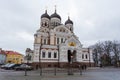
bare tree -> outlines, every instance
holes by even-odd
[[[102,41],[104,42],[99,42],[94,45],[91,46],[91,49],[92,47],[94,54],[93,52],[93,56],[95,64],[95,65],[99,65],[100,64],[104,66],[110,66],[114,63],[115,66],[119,66],[120,59],[119,61],[120,53],[120,43],[117,41]]]
[[[105,55],[106,56],[104,65],[106,66],[110,66],[111,64],[111,54],[110,54],[112,50],[112,41],[106,41],[104,42],[103,43],[103,51]]]
[[[120,43],[117,41],[113,41],[112,47],[112,51],[114,54],[114,59],[113,57],[114,61],[114,65],[118,67],[119,66],[119,62],[120,50]]]
[[[103,51],[102,47],[102,43],[100,42],[99,42],[94,45],[90,47],[93,48],[93,56],[95,64],[95,66],[99,66],[100,63],[101,65],[101,61],[100,56],[101,56]]]

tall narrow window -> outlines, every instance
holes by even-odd
[[[51,52],[48,52],[48,58],[51,58]]]
[[[42,58],[45,58],[45,52],[42,52]]]
[[[58,53],[54,52],[54,58],[57,58],[57,54]]]
[[[46,44],[46,39],[44,39],[44,44]]]
[[[45,26],[47,26],[47,23],[45,21]]]
[[[57,38],[57,44],[59,44],[59,38]]]
[[[61,43],[63,43],[63,38],[61,38]]]
[[[82,59],[84,59],[84,54],[82,54]]]
[[[86,55],[86,60],[88,57],[86,53]]]
[[[45,26],[45,22],[43,22],[43,28]]]
[[[72,31],[72,28],[70,28],[70,31]]]

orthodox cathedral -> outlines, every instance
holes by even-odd
[[[29,48],[26,49],[26,55],[30,54],[31,58],[29,62],[33,67],[37,69],[39,67],[39,63],[40,63],[42,67],[55,67],[53,66],[65,67],[69,64],[80,65],[92,66],[94,62],[93,61],[92,50],[88,48],[82,48],[82,45],[77,36],[75,35],[74,30],[74,24],[72,20],[71,20],[69,16],[65,23],[61,23],[61,17],[57,12],[55,8],[55,12],[51,15],[50,16],[47,12],[47,10],[45,10],[45,13],[41,15],[41,18],[40,27],[36,32],[34,35],[34,50],[32,50]]]

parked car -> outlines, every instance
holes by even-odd
[[[29,70],[33,70],[33,67],[26,64],[21,64],[20,66],[13,68],[17,71],[18,70],[26,70],[24,69]]]
[[[15,68],[16,67],[20,66],[20,64],[12,64],[10,65],[4,69],[10,70]]]
[[[12,66],[16,64],[11,63],[10,65],[9,63],[9,65],[4,68],[7,69]]]
[[[1,69],[4,69],[12,63],[8,63],[6,64],[1,66]]]

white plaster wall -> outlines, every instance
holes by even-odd
[[[63,62],[68,62],[67,57],[67,50],[66,46],[61,46],[60,49],[60,60],[58,61]]]
[[[39,62],[39,54],[40,44],[34,44],[34,53],[33,58],[33,62]]]

